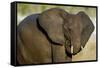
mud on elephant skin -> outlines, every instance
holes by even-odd
[[[75,55],[76,54],[82,50],[81,47],[85,48],[84,47],[94,29],[94,27],[91,20],[90,19],[88,15],[87,15],[83,12],[82,11],[76,14],[70,14],[64,10],[59,8],[51,8],[39,14],[34,14],[27,17],[18,25],[17,38],[18,43],[17,48],[17,59],[20,65],[21,64],[29,64],[48,63],[65,62],[70,62],[72,59],[71,55]],[[72,48],[73,46],[73,50]]]

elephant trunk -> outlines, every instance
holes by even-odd
[[[79,37],[77,40],[76,38],[71,40],[66,40],[66,45],[65,43],[66,51],[67,53],[73,55],[74,55],[81,51],[82,48],[81,43]]]
[[[72,43],[71,52],[73,55],[78,54],[76,53],[80,52],[81,48],[80,40],[77,40],[76,38],[75,43]]]

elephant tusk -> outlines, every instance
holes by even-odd
[[[71,52],[73,55],[73,46],[71,46]]]
[[[85,47],[81,46],[81,50],[82,49]]]
[[[71,47],[71,54],[73,54],[73,44]],[[82,45],[80,50],[82,50],[84,47]]]

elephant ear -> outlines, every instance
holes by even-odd
[[[77,14],[80,16],[82,23],[83,28],[82,26],[81,40],[81,44],[84,48],[85,46],[85,45],[89,39],[94,29],[94,26],[91,20],[88,15],[87,15],[83,12],[82,11]]]
[[[54,43],[63,44],[65,42],[64,37],[63,29],[62,24],[63,26],[63,20],[59,13],[57,12],[60,10],[54,9],[50,9],[52,10],[44,11],[43,14],[42,12],[38,18],[39,24],[44,30],[47,34],[48,38],[50,38],[50,40]]]

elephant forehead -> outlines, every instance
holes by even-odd
[[[78,16],[74,15],[71,17],[70,16],[68,23],[69,21],[69,24],[70,28],[81,28],[82,27],[82,23],[80,18]]]

